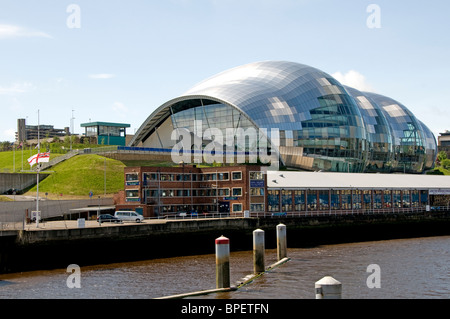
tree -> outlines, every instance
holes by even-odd
[[[444,151],[440,151],[442,152],[439,152],[437,157],[437,161],[436,161],[438,166],[439,166],[443,165],[443,161],[447,160],[447,153]]]

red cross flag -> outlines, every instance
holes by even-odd
[[[29,163],[31,167],[35,164],[41,163],[44,162],[49,162],[50,154],[50,152],[45,152],[47,153],[39,153],[34,155],[29,158],[28,159],[28,163]]]

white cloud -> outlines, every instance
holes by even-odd
[[[44,32],[30,29],[18,26],[6,24],[0,24],[0,39],[4,39],[22,37],[37,37],[52,38],[50,35]]]
[[[3,130],[2,135],[2,140],[13,141],[15,140],[15,129],[10,128],[10,129]]]
[[[364,75],[354,70],[351,70],[344,74],[340,72],[333,73],[332,76],[342,84],[356,89],[361,91],[365,91],[374,92],[374,88],[368,83]]]
[[[35,89],[34,85],[28,82],[24,82],[22,83],[15,83],[8,87],[0,86],[0,95],[12,95],[29,92],[30,91]]]
[[[112,108],[113,111],[117,114],[122,116],[127,114],[129,111],[128,107],[126,107],[123,103],[119,102],[114,102]]]
[[[92,74],[88,76],[92,79],[110,79],[116,76],[113,74],[103,73],[101,74]]]

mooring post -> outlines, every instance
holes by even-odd
[[[230,288],[230,265],[229,267],[230,254],[229,239],[223,236],[221,236],[215,240],[216,260],[216,289],[223,288]]]
[[[276,226],[277,238],[277,253],[278,261],[282,259],[287,257],[287,248],[286,231],[286,227],[284,224],[280,224]]]
[[[331,276],[326,276],[320,280],[315,283],[315,291],[316,299],[341,299],[342,291],[342,284]]]
[[[258,229],[253,232],[253,252],[254,272],[255,274],[264,272],[265,270],[265,266],[264,262],[265,256],[265,234],[263,230],[259,229]]]

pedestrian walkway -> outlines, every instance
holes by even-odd
[[[78,220],[64,220],[62,221],[50,221],[42,222],[37,225],[35,223],[25,224],[25,230],[28,231],[47,230],[70,229],[78,229]],[[117,227],[130,225],[155,224],[164,224],[168,221],[165,219],[149,219],[144,221],[141,223],[128,222],[118,223],[104,223],[100,224],[95,220],[86,220],[85,223],[84,228],[112,227]]]

